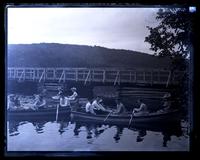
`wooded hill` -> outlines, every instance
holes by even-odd
[[[7,54],[8,62],[7,60],[8,67],[92,67],[90,68],[99,67],[106,67],[129,68],[152,68],[165,69],[169,68],[171,63],[169,58],[162,58],[147,54],[139,52],[129,50],[115,49],[111,49],[97,46],[77,45],[66,44],[48,43],[40,43],[38,44],[9,44],[7,50]]]

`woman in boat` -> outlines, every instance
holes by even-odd
[[[73,94],[67,98],[72,101],[72,100],[76,100],[78,96],[77,91],[76,93],[77,89],[74,87],[72,87],[71,90]]]
[[[85,108],[86,113],[90,113],[96,115],[96,113],[94,111],[92,104],[92,99],[90,98],[88,98],[88,102],[86,103]]]
[[[64,95],[63,91],[60,95],[60,101],[59,105],[62,107],[66,107],[71,105],[70,104],[68,98],[64,96]]]
[[[147,106],[143,101],[144,100],[139,99],[138,101],[137,99],[137,103],[141,106],[138,108],[134,108],[133,113],[134,111],[134,115],[145,115],[149,114]]]
[[[93,108],[95,113],[98,114],[107,114],[108,111],[109,113],[109,111],[105,109],[101,103],[102,101],[102,99],[98,97],[95,97],[97,98],[93,101],[92,106]]]
[[[70,106],[71,106],[73,111],[76,111],[80,109],[79,106],[78,100],[78,96],[77,89],[74,87],[71,88],[72,94],[72,95],[67,97],[69,102],[70,102]],[[72,102],[72,106],[71,104]]]
[[[116,111],[112,112],[115,114],[121,114],[125,113],[126,110],[124,105],[123,104],[120,100],[121,99],[116,99],[117,108]]]

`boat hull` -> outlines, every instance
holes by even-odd
[[[49,116],[47,117],[52,116],[56,116],[57,108],[55,107],[51,108],[48,108],[36,110],[12,110],[14,111],[8,110],[7,113],[7,118],[10,119],[14,118],[31,117],[38,117],[36,118],[42,117]],[[58,112],[59,117],[61,115],[65,115],[70,113],[71,109],[70,107],[59,107]]]
[[[111,115],[107,117],[106,119],[107,115],[94,115],[86,113],[72,111],[70,117],[71,115],[72,120],[76,121],[89,122],[99,123],[106,124],[113,124],[124,125],[128,125],[130,121],[131,117],[131,114],[127,115]],[[166,123],[173,122],[179,120],[178,116],[179,112],[178,111],[174,111],[174,112],[159,114],[154,114],[147,116],[133,116],[132,121],[131,119],[131,124],[136,124],[141,123],[139,124],[146,123],[157,123],[155,124],[162,123]]]

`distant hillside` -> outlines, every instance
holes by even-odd
[[[8,45],[8,66],[11,67],[114,67],[133,68],[137,67],[142,68],[168,68],[170,65],[170,60],[166,58],[161,58],[151,55],[134,51],[127,50],[111,49],[96,46],[76,45],[63,44],[49,43],[42,43],[38,44],[12,44]]]

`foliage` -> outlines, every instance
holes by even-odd
[[[156,18],[159,22],[158,26],[154,27],[147,26],[148,30],[149,28],[150,33],[151,34],[146,37],[145,38],[145,42],[149,42],[151,45],[150,49],[154,51],[155,51],[155,55],[162,57],[166,56],[170,57],[173,61],[173,66],[172,64],[173,69],[175,68],[184,69],[186,66],[186,62],[189,57],[190,44],[189,43],[189,35],[191,31],[190,15],[187,9],[185,8],[166,8],[164,9],[160,9],[158,10]]]

